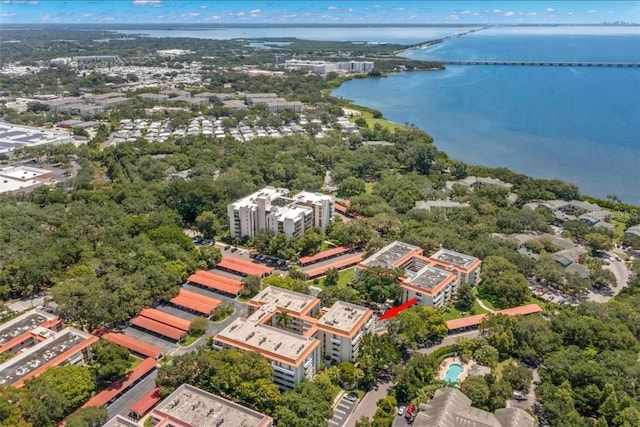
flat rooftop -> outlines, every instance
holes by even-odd
[[[106,422],[103,426],[104,427],[139,427],[139,425],[128,419],[120,415],[117,415],[113,418],[112,418]]]
[[[292,219],[294,220],[302,216],[314,213],[313,212],[312,208],[304,206],[288,205],[290,206],[283,207],[272,213],[277,219],[281,221],[287,219]]]
[[[199,427],[206,426],[227,427],[267,427],[272,425],[273,420],[268,416],[187,384],[183,384],[160,403],[151,413],[154,418],[171,417],[190,426]]]
[[[450,250],[446,249],[441,249],[429,258],[439,260],[451,264],[464,268],[468,267],[475,262],[478,258]]]
[[[394,268],[396,263],[404,257],[413,251],[420,249],[418,246],[412,245],[402,242],[394,241],[362,262],[361,264],[368,267],[375,267]]]
[[[49,338],[21,354],[12,358],[0,365],[0,385],[10,385],[15,383],[47,363],[76,346],[90,337],[90,335],[74,328],[68,327],[57,333],[47,329],[41,328],[37,328],[34,332]]]
[[[325,201],[333,201],[333,197],[325,194],[314,192],[303,191],[293,196],[293,199],[299,202],[306,203],[321,203]]]
[[[39,177],[43,175],[51,173],[49,170],[36,168],[27,166],[13,166],[11,167],[6,167],[0,168],[0,176],[6,177],[17,180],[26,180]]]
[[[364,307],[340,301],[337,301],[318,321],[318,326],[325,326],[350,334],[356,329],[363,325],[372,314],[371,310]]]
[[[268,186],[232,203],[232,205],[235,209],[239,209],[241,207],[250,207],[256,205],[256,199],[261,198],[267,198],[273,201],[275,199],[282,197],[287,197],[289,194],[289,190],[284,188],[279,188]]]
[[[268,286],[252,298],[251,302],[256,303],[251,305],[259,305],[274,304],[277,308],[284,309],[296,313],[300,313],[305,311],[312,306],[318,303],[319,301],[316,297],[274,286]]]
[[[455,276],[453,273],[440,268],[426,266],[421,269],[412,277],[405,280],[406,283],[430,291],[434,290],[437,286],[445,281],[450,277]]]
[[[256,351],[270,359],[276,359],[280,358],[284,359],[285,363],[294,364],[299,358],[305,354],[308,349],[318,343],[316,339],[299,335],[285,330],[270,326],[257,323],[252,319],[238,318],[219,333],[214,339],[228,340],[234,343],[236,347],[250,351]]]
[[[48,320],[52,320],[57,318],[57,316],[38,310],[31,310],[1,325],[0,326],[0,346],[20,335],[26,332],[33,330]]]

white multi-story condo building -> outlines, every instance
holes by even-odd
[[[256,295],[248,304],[250,317],[237,319],[213,338],[213,349],[233,348],[258,352],[272,363],[273,371],[273,381],[284,389],[291,389],[296,383],[305,379],[312,379],[319,367],[321,356],[329,363],[353,362],[358,354],[360,342],[363,335],[371,330],[375,322],[372,311],[364,307],[338,301],[330,309],[320,309],[320,300],[315,297],[276,287],[269,286]]]
[[[302,192],[291,198],[288,189],[272,187],[268,186],[252,194],[229,205],[227,209],[232,237],[253,237],[259,232],[265,229],[270,229],[276,233],[281,232],[290,237],[300,238],[308,230],[317,226],[323,233],[332,220],[334,212],[334,200],[331,196],[318,193]]]

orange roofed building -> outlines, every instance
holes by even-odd
[[[423,256],[423,251],[420,247],[398,241],[394,241],[360,263],[356,268],[356,272],[373,267],[392,268],[400,268],[405,272],[400,278],[400,285],[403,291],[402,296],[402,304],[414,298],[420,305],[442,307],[457,294],[458,288],[461,284],[468,284],[474,286],[479,283],[482,260],[474,257],[446,249],[442,249],[429,257]]]
[[[282,389],[290,389],[305,378],[311,380],[319,368],[322,356],[328,363],[339,363],[343,361],[353,361],[357,355],[361,337],[372,328],[374,321],[372,311],[363,307],[338,301],[330,309],[320,309],[320,299],[312,296],[272,286],[268,286],[260,292],[248,303],[250,317],[236,319],[213,338],[213,349],[235,348],[259,353],[272,363],[273,371],[273,379]]]

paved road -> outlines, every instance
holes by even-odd
[[[616,279],[616,285],[611,288],[611,292],[605,294],[593,292],[590,292],[587,298],[590,301],[604,303],[610,300],[614,296],[620,293],[624,287],[628,284],[629,276],[629,272],[624,261],[618,261],[615,254],[611,252],[607,252],[607,254],[610,258],[610,264],[602,267],[611,271],[612,271]]]
[[[109,418],[113,418],[116,414],[124,415],[128,414],[130,406],[155,387],[155,380],[157,376],[157,370],[155,370],[130,389],[112,404],[107,409]]]
[[[355,427],[355,423],[363,416],[370,418],[373,417],[377,408],[376,403],[381,399],[389,395],[394,384],[390,382],[379,383],[377,389],[375,388],[365,394],[345,424],[346,427]],[[441,343],[428,348],[419,349],[417,353],[429,354],[441,347],[455,343],[458,337],[463,337],[474,338],[479,335],[479,331],[475,330],[449,336],[443,339]],[[404,418],[400,418],[404,424],[406,423]]]

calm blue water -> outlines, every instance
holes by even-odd
[[[410,122],[432,135],[437,146],[452,157],[469,163],[504,167],[536,177],[559,178],[578,184],[583,193],[601,197],[614,193],[626,202],[640,204],[640,68],[577,68],[472,66],[450,66],[446,71],[396,74],[383,79],[360,79],[347,82],[332,94],[381,110],[388,119],[401,123]],[[418,59],[449,59],[601,61],[640,62],[640,35],[533,35],[501,34],[493,29],[446,42],[433,49],[423,49],[407,52],[407,56]]]
[[[454,364],[450,364],[445,374],[444,380],[450,383],[458,384],[458,378],[463,371],[463,367],[459,364],[453,363]]]

